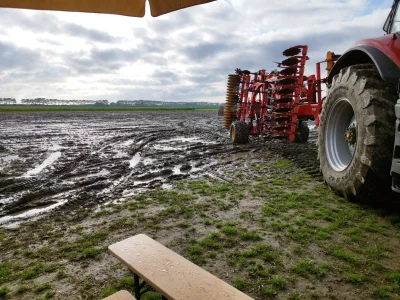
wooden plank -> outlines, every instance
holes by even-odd
[[[238,299],[253,299],[240,291],[213,275],[147,236],[143,234],[139,234],[109,246],[110,252],[124,263],[129,269],[137,274],[156,290],[170,300],[194,300],[205,299],[209,300]]]
[[[129,292],[125,290],[122,290],[115,293],[103,299],[104,300],[136,300]]]
[[[95,0],[97,1],[89,0],[0,0],[0,7],[29,9],[42,10],[70,11],[75,12],[86,12],[99,13],[114,14],[138,17],[143,17],[145,14],[145,0]]]

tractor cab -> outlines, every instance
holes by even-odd
[[[399,0],[395,0],[393,4],[392,8],[384,25],[383,28],[384,31],[389,34],[392,33],[400,32],[400,12],[399,5],[400,1]]]

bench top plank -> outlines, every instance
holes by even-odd
[[[170,300],[194,300],[205,299],[210,300],[237,299],[244,300],[253,299],[200,267],[196,265],[149,237],[143,234],[139,234],[109,246],[110,252],[124,263],[129,269],[137,274],[155,289]]]
[[[103,299],[104,300],[136,300],[129,292],[125,290],[121,290]]]

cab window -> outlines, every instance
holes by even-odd
[[[400,31],[400,8],[398,5],[393,21],[391,31],[391,33],[398,32]]]

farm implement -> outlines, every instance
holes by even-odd
[[[236,69],[234,74],[229,74],[228,79],[226,101],[223,113],[224,117],[224,127],[230,130],[230,137],[234,143],[247,143],[249,135],[260,135],[273,139],[285,139],[291,142],[306,143],[309,135],[309,129],[306,121],[313,120],[319,125],[318,114],[322,105],[322,92],[321,85],[327,82],[327,78],[321,78],[321,63],[327,63],[327,69],[328,73],[339,56],[329,51],[325,60],[316,64],[316,75],[304,76],[305,63],[309,59],[307,55],[308,47],[304,45],[298,45],[285,50],[283,54],[287,58],[277,64],[278,69],[268,72],[264,69],[254,72],[246,70]]]
[[[386,34],[381,37],[365,39],[357,42],[341,55],[328,52],[324,61],[316,63],[316,75],[305,76],[304,71],[308,47],[303,45],[292,47],[282,52],[287,58],[277,64],[277,70],[251,72],[247,70],[236,69],[236,73],[229,75],[225,107],[223,111],[225,128],[230,129],[230,137],[234,143],[246,143],[251,135],[259,135],[270,138],[284,139],[290,142],[307,142],[309,131],[306,121],[313,120],[318,127],[318,157],[323,178],[333,191],[349,200],[370,201],[392,199],[393,191],[400,194],[400,0],[395,0],[383,27]],[[321,78],[321,63],[326,63],[327,77]],[[326,97],[322,98],[322,84],[327,86]]]
[[[223,111],[225,128],[229,129],[231,140],[235,143],[246,143],[251,135],[260,135],[267,138],[284,140],[303,143],[307,141],[309,133],[307,121],[312,119],[318,127],[317,146],[321,172],[325,182],[335,193],[353,201],[381,201],[399,198],[393,192],[400,193],[400,0],[395,0],[383,27],[385,35],[380,37],[359,40],[340,56],[328,51],[325,60],[317,63],[315,75],[304,76],[308,47],[304,45],[294,46],[282,52],[286,59],[278,63],[276,70],[269,71],[263,70],[254,72],[238,69],[228,77],[226,104]],[[321,66],[326,62],[327,77],[321,78]],[[322,97],[322,85],[326,85],[326,97]]]

